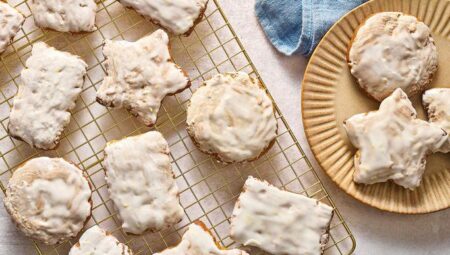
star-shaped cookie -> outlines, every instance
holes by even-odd
[[[392,180],[397,184],[412,190],[419,186],[425,169],[427,154],[438,151],[448,138],[447,133],[436,125],[416,118],[417,114],[406,94],[401,89],[397,89],[382,102],[378,111],[354,115],[345,121],[344,125],[351,143],[360,150],[355,154],[354,163],[356,170],[354,174],[354,182],[370,184]]]
[[[147,126],[152,126],[156,123],[157,115],[163,99],[166,95],[172,95],[181,91],[189,86],[190,82],[184,71],[172,61],[169,51],[169,39],[167,34],[162,30],[157,30],[156,32],[135,42],[121,41],[113,41],[107,40],[104,45],[103,52],[106,58],[106,67],[108,75],[104,80],[97,92],[97,100],[99,103],[109,107],[125,108]]]

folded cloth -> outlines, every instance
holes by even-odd
[[[367,0],[256,0],[255,10],[259,21],[268,37],[274,46],[282,53],[289,55],[299,53],[305,56],[310,56],[321,39],[328,30],[339,18],[352,9],[365,2]]]

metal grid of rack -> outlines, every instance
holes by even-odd
[[[176,63],[189,73],[193,87],[173,96],[165,98],[155,129],[161,132],[169,142],[173,169],[180,192],[181,203],[186,214],[182,221],[169,229],[156,233],[150,233],[138,236],[128,235],[121,229],[117,213],[108,195],[102,164],[103,149],[107,141],[141,133],[149,130],[124,110],[108,109],[95,102],[95,93],[105,74],[102,44],[105,39],[134,41],[158,28],[131,10],[125,8],[115,0],[98,1],[97,25],[98,30],[92,33],[74,34],[61,33],[37,28],[34,24],[28,3],[23,0],[8,1],[26,16],[24,26],[5,53],[0,56],[0,186],[3,192],[15,168],[27,160],[37,156],[59,156],[76,163],[85,173],[93,187],[93,206],[92,217],[85,228],[97,224],[131,247],[135,254],[150,254],[176,244],[189,224],[198,219],[206,223],[222,246],[229,247],[239,246],[229,238],[229,220],[235,202],[248,175],[264,179],[279,187],[317,199],[334,207],[335,211],[330,231],[330,239],[324,254],[351,254],[355,247],[355,241],[349,229],[312,168],[310,163],[278,108],[276,113],[279,129],[275,144],[263,157],[251,163],[224,165],[197,150],[185,129],[186,107],[193,91],[205,80],[218,73],[237,71],[243,71],[259,79],[258,73],[233,30],[217,0],[210,0],[204,18],[189,37],[171,37],[171,51]],[[10,108],[20,82],[20,72],[31,52],[31,45],[38,41],[44,41],[55,47],[81,56],[89,65],[83,91],[72,114],[72,118],[57,149],[50,151],[40,151],[8,136],[6,130]],[[46,246],[35,242],[37,254],[65,254],[77,240],[73,240],[54,246]],[[261,253],[254,250],[250,254]]]

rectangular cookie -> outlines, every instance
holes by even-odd
[[[70,121],[71,114],[70,112],[75,106],[76,100],[81,92],[86,72],[87,64],[77,56],[64,52],[55,49],[42,42],[38,42],[33,45],[31,57],[26,61],[26,68],[21,73],[21,77],[22,83],[19,87],[18,92],[14,99],[14,104],[9,118],[8,131],[11,136],[24,141],[34,147],[46,150],[54,149],[58,144],[64,128]]]
[[[120,0],[118,1],[127,7],[135,9],[140,14],[148,18],[152,21],[174,34],[179,35],[184,34],[188,35],[192,31],[194,27],[202,18],[207,5],[208,0],[169,0],[171,1],[163,0]]]
[[[105,149],[105,158],[103,163],[106,171],[106,180],[111,198],[118,210],[119,217],[122,221],[122,227],[126,233],[140,234],[148,230],[152,232],[156,232],[173,225],[177,223],[182,219],[184,212],[179,203],[179,195],[177,186],[172,172],[169,154],[169,146],[161,133],[155,131],[151,131],[143,134],[108,143]]]
[[[278,255],[321,254],[328,240],[328,232],[333,213],[333,208],[314,199],[297,194],[281,190],[264,181],[259,180],[250,176],[246,181],[242,192],[234,209],[231,220],[231,235],[232,239],[243,244],[257,247],[272,254]]]

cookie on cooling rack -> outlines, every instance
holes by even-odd
[[[106,58],[106,67],[108,75],[104,80],[97,92],[97,101],[101,104],[110,107],[125,108],[147,126],[153,126],[156,122],[158,112],[162,101],[165,96],[175,94],[190,86],[190,82],[187,76],[182,69],[173,63],[169,51],[169,39],[167,34],[162,30],[158,30],[152,34],[141,39],[136,42],[120,41],[113,41],[107,40],[104,45],[103,52]]]
[[[188,35],[191,33],[195,25],[199,23],[204,15],[208,1],[209,0],[178,0],[166,1],[156,0],[158,1],[150,0],[120,0],[118,1],[127,7],[135,9],[140,14],[148,18],[152,21],[174,34],[179,35],[183,34]]]
[[[297,194],[281,190],[264,181],[262,181],[250,176],[246,181],[242,192],[239,197],[232,214],[231,221],[231,238],[236,241],[249,246],[254,246],[272,254],[277,255],[316,254],[321,254],[328,240],[330,223],[333,215],[333,208],[314,199]]]
[[[10,115],[8,127],[8,131],[11,136],[24,141],[34,147],[45,150],[54,149],[58,144],[64,128],[70,121],[71,115],[69,111],[75,107],[75,102],[81,92],[86,72],[87,64],[78,57],[66,52],[59,51],[54,48],[49,46],[42,42],[33,45],[31,57],[26,62],[26,68],[21,73],[21,77],[22,83],[19,87],[18,92],[14,99],[14,103]]]
[[[130,248],[124,244],[119,242],[115,237],[107,233],[99,227],[95,225],[84,232],[80,238],[79,242],[74,245],[69,252],[69,255],[131,255],[133,254]]]
[[[172,248],[169,248],[159,253],[155,253],[154,255],[183,255],[187,254],[192,255],[248,255],[248,253],[242,250],[236,249],[225,250],[219,246],[215,239],[204,224],[200,221],[196,221],[188,227],[188,230],[184,234],[180,243],[176,246]]]
[[[428,114],[429,121],[445,130],[450,135],[450,88],[437,88],[435,89],[431,89],[426,91],[423,96],[423,104]],[[449,139],[439,151],[446,153],[450,152],[450,137]]]
[[[22,25],[25,20],[24,16],[18,11],[5,2],[0,1],[0,22],[1,26],[0,27],[0,53],[4,52],[8,45],[19,31]]]
[[[32,0],[30,8],[37,26],[43,28],[47,28],[61,32],[91,32],[96,30],[95,21],[97,6],[95,0],[50,0]]]
[[[56,244],[74,237],[81,231],[91,214],[91,190],[88,182],[79,168],[61,158],[40,157],[29,160],[15,171],[7,186],[4,201],[5,208],[21,231],[27,236],[41,242],[50,245]]]
[[[223,162],[230,163],[252,161],[259,157],[271,147],[277,135],[277,122],[272,101],[264,90],[257,79],[252,78],[246,73],[239,72],[237,73],[219,74],[204,83],[192,96],[187,112],[187,131],[201,151],[213,155]]]
[[[448,139],[447,133],[437,125],[418,119],[417,114],[406,94],[401,89],[397,89],[381,103],[379,110],[355,115],[345,121],[344,125],[350,141],[358,150],[354,159],[354,165],[356,170],[354,174],[354,181],[358,183],[370,184],[392,180],[397,184],[412,190],[420,185],[425,168],[427,155],[438,151]]]
[[[381,101],[387,97],[397,88],[401,88],[409,97],[420,93],[430,86],[434,73],[437,71],[438,63],[438,53],[433,39],[429,27],[415,17],[398,12],[383,12],[374,15],[365,21],[365,22],[357,31],[352,41],[348,56],[348,59],[352,74],[357,80],[361,88],[378,101]]]
[[[179,193],[171,167],[168,144],[160,132],[152,131],[143,134],[108,143],[105,149],[105,156],[104,165],[106,172],[106,179],[110,196],[118,210],[119,217],[123,222],[122,226],[125,232],[136,234],[140,234],[147,230],[152,232],[156,232],[171,226],[177,223],[183,218],[184,212],[179,202]]]

